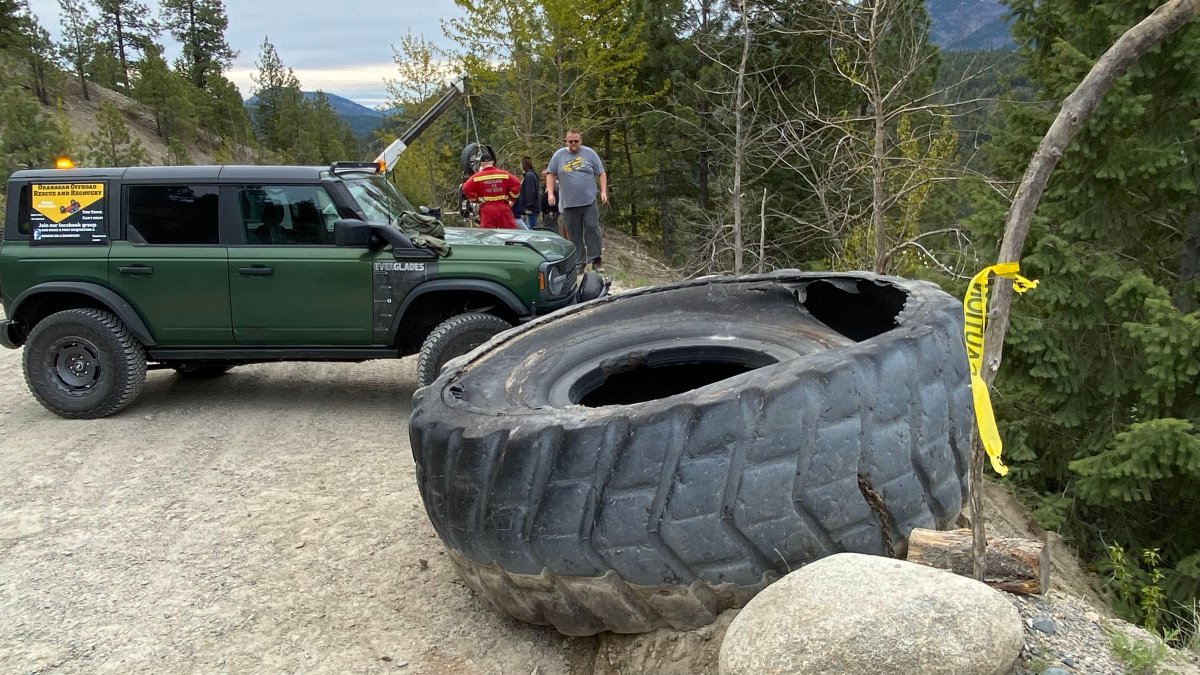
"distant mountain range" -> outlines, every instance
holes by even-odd
[[[1015,48],[1005,16],[1008,8],[999,0],[927,0],[927,8],[931,18],[931,41],[945,50],[960,51],[1010,49]]]
[[[362,105],[335,94],[325,93],[330,106],[339,117],[348,123],[355,135],[365,139],[378,129],[386,118],[399,111],[393,110],[379,111]],[[252,108],[257,102],[257,96],[252,96],[244,101],[244,105],[248,108]],[[302,92],[308,100],[312,100],[316,97],[316,92]]]

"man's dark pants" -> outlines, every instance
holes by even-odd
[[[594,202],[586,206],[564,208],[562,213],[569,239],[573,242],[581,253],[581,262],[585,263],[599,259],[601,255],[602,239],[598,219],[598,205]]]

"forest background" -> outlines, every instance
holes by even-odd
[[[20,0],[0,0],[0,170],[50,166],[62,154],[83,165],[187,164],[195,154],[218,163],[311,163],[370,158],[437,98],[454,72],[469,75],[470,104],[445,115],[406,152],[392,177],[415,203],[454,204],[462,146],[477,139],[494,145],[510,169],[527,153],[542,167],[568,128],[578,129],[607,162],[611,200],[602,222],[648,244],[684,276],[778,269],[861,269],[931,280],[960,295],[972,273],[995,261],[1006,212],[1025,167],[1062,101],[1118,36],[1156,8],[1156,0],[1005,0],[1015,49],[989,52],[942,52],[931,41],[928,7],[916,0],[456,0],[464,14],[442,26],[454,49],[410,33],[393,46],[396,72],[388,121],[372,140],[358,139],[321,93],[306,95],[269,40],[261,45],[252,107],[223,74],[232,60],[222,0],[163,0],[153,11],[135,0],[60,0],[63,39],[56,42]],[[1190,25],[1135,63],[1073,140],[1052,177],[1026,243],[1021,272],[1042,283],[1016,302],[994,397],[1011,471],[1003,481],[1031,507],[1041,526],[1061,532],[1103,578],[1117,611],[1175,642],[1199,644],[1197,596],[1200,585],[1200,268],[1200,25]],[[127,95],[131,107],[104,96],[91,134],[76,134],[63,112],[63,101],[103,91]],[[132,114],[149,116],[166,152],[152,158],[127,125]],[[167,39],[180,48],[173,64],[163,58]]]

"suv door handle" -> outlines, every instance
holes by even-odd
[[[238,268],[239,274],[246,276],[266,276],[273,275],[274,271],[273,267],[270,267],[259,265],[248,267],[242,267]]]
[[[153,267],[145,265],[133,265],[131,266],[119,266],[118,269],[119,273],[125,275],[149,275],[153,274]]]

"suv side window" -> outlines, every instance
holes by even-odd
[[[127,187],[125,192],[127,237],[130,242],[141,244],[174,245],[214,245],[219,243],[218,191],[216,186],[200,185],[134,185]]]
[[[30,214],[32,209],[31,202],[31,188],[29,184],[20,185],[19,193],[17,199],[15,227],[5,229],[4,238],[10,240],[28,240],[32,228]]]
[[[325,190],[319,186],[246,186],[239,189],[239,201],[246,244],[255,245],[334,245],[333,224],[339,217],[335,206]]]

